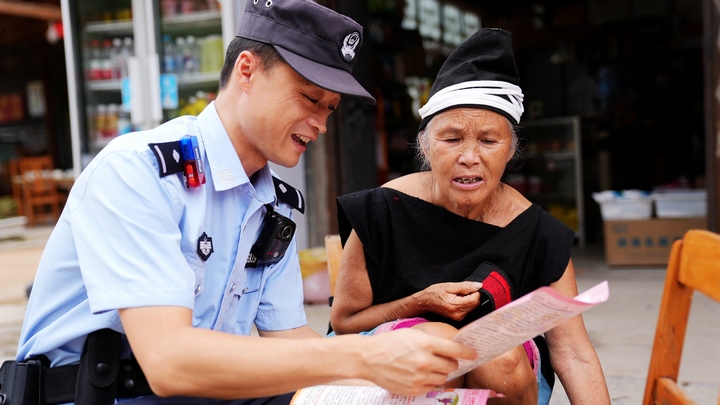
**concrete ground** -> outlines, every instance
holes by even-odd
[[[573,256],[580,292],[604,280],[609,280],[610,300],[583,314],[587,329],[600,358],[607,380],[613,404],[623,405],[641,404],[664,280],[665,269],[660,267],[644,268],[609,268],[605,263],[601,247],[576,248]],[[25,289],[32,280],[45,242],[50,232],[51,228],[30,228],[24,240],[0,240],[0,339],[0,361],[14,357],[26,304]],[[680,376],[681,385],[685,387],[698,404],[717,404],[720,379],[720,352],[715,346],[720,335],[720,306],[701,295],[696,295],[691,312]],[[325,305],[306,305],[310,327],[323,334],[327,327],[329,308]],[[560,384],[557,384],[550,404],[557,405],[570,404]]]

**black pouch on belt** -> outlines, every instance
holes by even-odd
[[[34,359],[23,362],[5,361],[0,368],[0,405],[23,405],[38,404],[38,399],[41,370],[43,365],[41,359]]]
[[[102,329],[90,334],[86,342],[85,350],[80,359],[74,401],[76,405],[109,405],[114,403],[117,395],[117,380],[120,360],[121,342],[120,334],[110,329]]]

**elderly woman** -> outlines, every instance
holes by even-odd
[[[335,334],[372,333],[410,327],[445,336],[452,336],[458,328],[531,291],[549,285],[570,298],[578,294],[571,256],[574,232],[500,180],[508,163],[516,153],[517,139],[515,128],[523,111],[522,96],[508,31],[483,28],[458,47],[441,68],[426,105],[420,111],[422,117],[417,145],[418,154],[428,171],[410,174],[387,183],[382,187],[338,197],[340,232],[345,246],[331,311],[331,325]],[[580,315],[477,368],[449,385],[492,389],[506,396],[497,403],[520,404],[548,403],[556,372],[572,403],[610,404],[609,397],[600,362],[591,344]]]

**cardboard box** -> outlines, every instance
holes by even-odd
[[[707,229],[707,218],[659,219],[661,218],[643,220],[613,220],[604,222],[605,244],[605,256],[607,264],[612,266],[625,265],[651,265],[666,266],[669,258],[672,243],[676,240],[682,238],[686,231],[693,229]]]

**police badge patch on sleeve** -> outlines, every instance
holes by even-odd
[[[214,251],[212,242],[212,238],[207,236],[207,235],[204,231],[198,239],[197,246],[197,252],[203,261],[207,261],[210,256]]]

